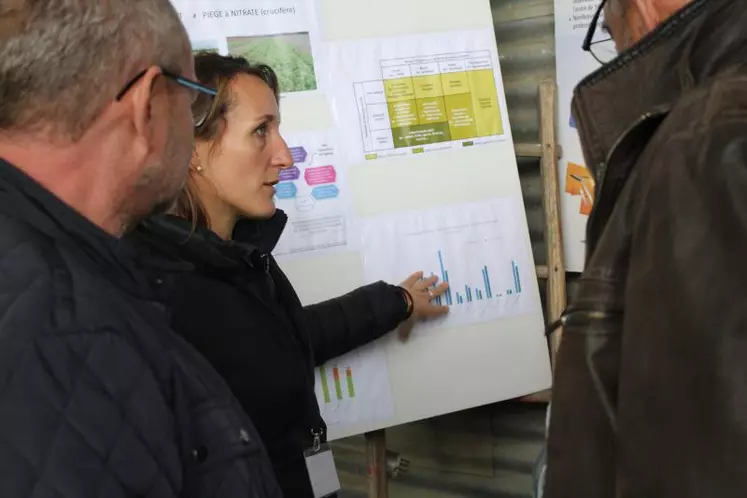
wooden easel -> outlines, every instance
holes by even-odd
[[[543,207],[545,215],[545,225],[544,230],[547,249],[547,265],[535,268],[538,278],[547,280],[547,318],[547,323],[551,323],[558,319],[566,306],[566,280],[563,253],[559,199],[558,164],[560,149],[556,141],[556,122],[557,86],[554,81],[544,81],[539,86],[540,143],[527,143],[515,144],[516,155],[520,157],[531,157],[540,159],[543,188]],[[386,455],[386,434],[384,430],[365,433],[366,445],[366,460],[370,498],[388,498],[388,481]],[[552,335],[549,345],[551,360],[553,367],[561,337],[561,330]],[[545,402],[550,400],[550,390],[523,398],[524,401]]]

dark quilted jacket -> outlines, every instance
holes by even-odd
[[[252,498],[281,496],[263,446],[252,425],[223,382],[207,362],[188,345],[171,332],[156,290],[131,268],[118,240],[107,235],[9,164],[0,160],[0,498],[105,498],[136,497],[161,498],[184,497]]]
[[[240,220],[232,241],[224,242],[206,228],[193,229],[190,222],[170,216],[153,217],[133,233],[133,241],[142,250],[154,251],[149,260],[154,261],[156,254],[194,266],[192,271],[152,274],[175,289],[170,306],[172,327],[207,358],[223,376],[255,424],[264,442],[286,498],[312,498],[313,494],[302,453],[313,445],[312,430],[326,437],[326,429],[314,392],[314,367],[380,337],[397,326],[408,315],[401,288],[381,282],[369,284],[337,298],[303,307],[291,283],[270,254],[284,229],[287,217],[279,210],[272,219],[264,221]]]

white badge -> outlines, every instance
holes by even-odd
[[[331,448],[326,444],[321,444],[321,433],[313,432],[314,438],[314,444],[312,448],[304,452],[305,461],[314,496],[314,498],[323,498],[335,493],[341,489]]]

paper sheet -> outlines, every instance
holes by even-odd
[[[333,76],[327,83],[337,103],[335,108],[349,151],[351,162],[434,152],[447,149],[475,146],[503,139],[505,127],[503,93],[499,91],[500,76],[496,46],[491,29],[471,31],[340,42],[327,44],[325,59]]]
[[[365,274],[368,281],[384,280],[397,283],[413,272],[423,270],[427,276],[436,275],[440,280],[449,282],[450,290],[436,302],[451,307],[448,317],[428,323],[425,327],[443,327],[492,321],[502,318],[536,311],[539,303],[535,292],[524,292],[526,283],[534,278],[533,263],[527,256],[525,228],[521,224],[521,203],[515,199],[505,198],[415,212],[384,216],[364,221],[362,232],[361,248],[363,252]]]
[[[316,393],[322,416],[329,427],[330,432],[334,432],[337,427],[353,425],[369,422],[382,422],[391,419],[394,412],[385,346],[375,343],[337,358],[325,365],[316,369]]]
[[[282,171],[280,177],[281,181],[276,187],[276,206],[286,212],[289,217],[289,222],[274,252],[277,257],[323,252],[333,249],[343,249],[347,248],[350,211],[350,199],[345,180],[346,168],[339,158],[334,141],[330,133],[316,132],[283,134],[294,160],[294,166]]]
[[[249,3],[236,0],[171,0],[186,27],[194,50],[212,50],[225,55],[238,55],[246,57],[251,63],[264,63],[270,65],[278,75],[281,92],[286,93],[313,91],[318,88],[316,67],[312,49],[318,44],[315,14],[309,0],[260,0]]]
[[[582,45],[591,20],[601,0],[555,0],[556,39],[556,58],[558,89],[558,138],[563,150],[563,156],[558,163],[561,194],[561,213],[562,217],[565,264],[569,271],[583,271],[585,252],[585,230],[594,200],[594,181],[585,163],[575,122],[571,114],[571,105],[575,86],[586,76],[601,66],[591,54],[582,51]],[[597,47],[597,51],[602,48],[608,49],[609,42]],[[595,41],[608,36],[598,29],[600,36]],[[601,28],[602,18],[598,24]]]

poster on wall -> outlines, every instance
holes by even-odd
[[[221,54],[242,56],[255,63],[266,63],[277,73],[281,94],[290,94],[317,90],[319,69],[314,59],[314,48],[318,41],[314,10],[307,0],[267,0],[250,3],[233,0],[171,0],[182,20],[192,44],[193,51],[214,51]]]
[[[350,163],[369,161],[478,146],[505,140],[505,109],[493,30],[472,30],[423,35],[349,41],[335,45],[328,55],[329,70],[336,76],[329,84],[334,97],[345,104],[339,107],[341,126],[348,149]]]
[[[280,175],[275,194],[276,205],[289,215],[285,230],[273,252],[305,306],[335,298],[379,279],[395,284],[419,269],[452,286],[437,302],[451,308],[448,316],[418,324],[405,342],[395,333],[315,366],[315,394],[331,440],[390,427],[543,391],[552,383],[543,316],[489,0],[465,0],[457,10],[449,0],[171,0],[184,23],[194,51],[211,51],[267,64],[278,73],[281,93],[282,131],[293,161]]]
[[[347,166],[339,157],[333,133],[326,132],[306,132],[284,133],[284,138],[289,147],[294,165],[280,172],[280,182],[276,187],[275,205],[289,216],[289,221],[273,253],[277,258],[298,257],[321,254],[335,250],[344,250],[348,248],[351,213],[349,193],[346,183]]]
[[[555,29],[558,96],[558,139],[563,149],[563,156],[559,162],[559,176],[561,196],[561,208],[565,261],[566,268],[570,271],[582,271],[584,266],[586,225],[594,200],[594,180],[585,163],[575,122],[571,112],[571,106],[574,88],[584,77],[598,69],[601,65],[591,54],[581,49],[592,19],[601,0],[555,0]],[[605,36],[599,29],[600,37],[596,42],[601,42]],[[606,45],[600,48],[608,49]]]

